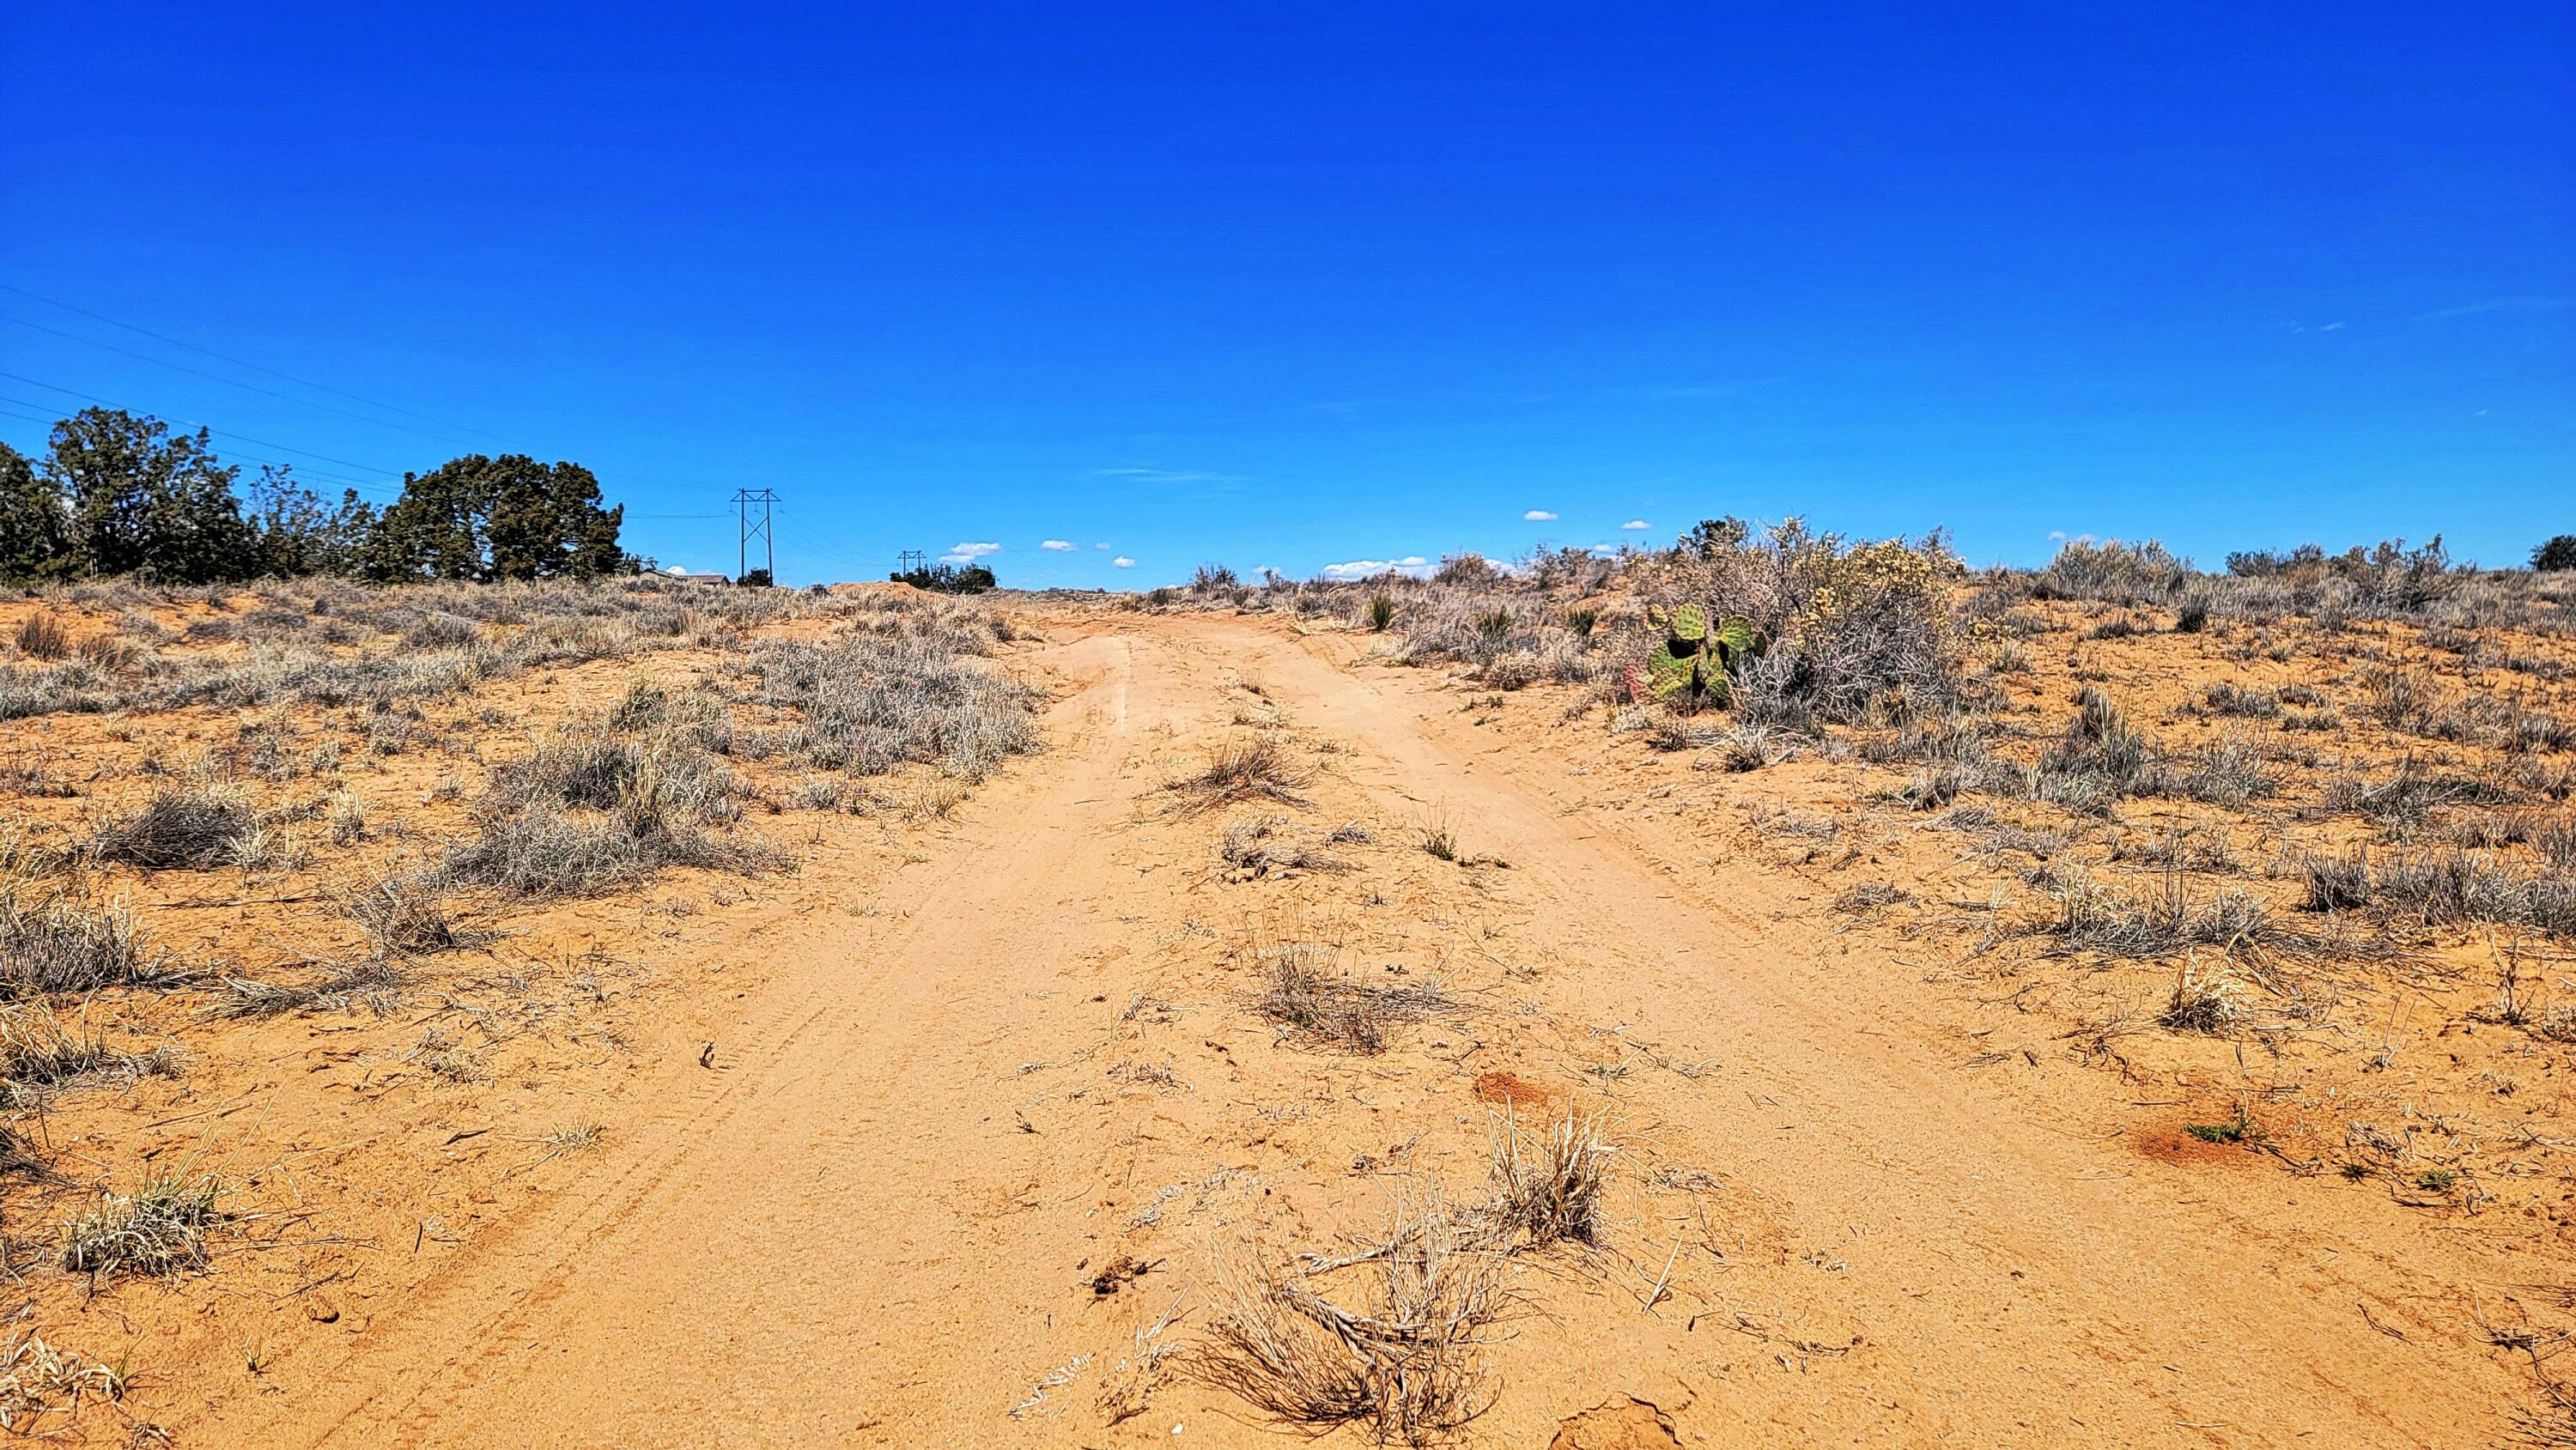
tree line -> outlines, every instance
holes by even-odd
[[[205,429],[179,434],[158,418],[94,406],[52,425],[45,454],[35,460],[0,442],[0,580],[32,582],[129,573],[161,583],[196,584],[331,573],[381,583],[593,577],[651,567],[619,546],[624,506],[604,507],[596,476],[577,463],[541,463],[525,455],[461,455],[426,473],[405,473],[399,498],[380,509],[349,489],[331,503],[280,466],[266,466],[244,486],[240,466],[221,462]]]

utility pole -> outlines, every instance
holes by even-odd
[[[914,573],[923,571],[926,567],[924,551],[916,550],[899,551],[899,572]]]
[[[737,584],[747,573],[748,544],[756,537],[764,543],[765,555],[764,575],[774,586],[774,536],[771,526],[771,508],[778,501],[774,491],[765,487],[759,490],[738,489],[731,501],[737,504],[739,534]],[[756,522],[750,511],[755,504],[760,509]]]

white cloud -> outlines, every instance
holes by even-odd
[[[1360,580],[1388,573],[1396,573],[1425,578],[1434,566],[1422,556],[1406,556],[1400,559],[1384,560],[1357,560],[1325,565],[1320,572],[1325,579],[1340,581]]]
[[[1627,531],[1644,531],[1651,527],[1647,522],[1641,519],[1633,519],[1622,524],[1621,529]]]
[[[1098,542],[1092,547],[1098,551],[1109,551],[1113,546],[1107,542]]]
[[[1002,544],[990,542],[960,542],[940,557],[940,562],[953,565],[967,564],[1002,551]]]
[[[1076,546],[1069,541],[1056,539],[1042,540],[1040,547],[1044,550],[1061,552],[1074,550]]]
[[[1111,562],[1113,567],[1121,569],[1133,568],[1136,561],[1124,555],[1113,558]]]
[[[1559,520],[1559,515],[1553,512],[1539,509],[1530,509],[1523,514],[1524,521],[1535,522],[1552,522]]]

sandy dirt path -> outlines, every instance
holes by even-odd
[[[1545,1446],[1562,1417],[1624,1394],[1660,1405],[1688,1443],[2486,1445],[2505,1437],[2518,1384],[2454,1334],[2387,1332],[2447,1315],[2456,1264],[2407,1223],[2331,1214],[2286,1174],[2144,1158],[2093,1112],[2118,1085],[2077,1070],[2011,1088],[1963,1072],[1931,988],[1819,930],[1810,882],[1750,865],[1678,858],[1579,809],[1563,774],[1475,735],[1425,676],[1346,666],[1347,643],[1292,639],[1269,621],[1146,619],[1062,627],[1048,661],[1074,688],[1050,712],[1051,752],[979,791],[949,842],[885,893],[876,916],[817,920],[718,1038],[713,1069],[675,1063],[650,1118],[612,1126],[612,1147],[576,1186],[466,1248],[334,1362],[280,1365],[269,1386],[180,1427],[189,1444],[577,1446],[1291,1443],[1209,1389],[1163,1382],[1132,1418],[1103,1408],[1140,1335],[1185,1297],[1192,1265],[1225,1231],[1314,1236],[1365,1217],[1384,1190],[1357,1166],[1381,1153],[1471,1183],[1485,1108],[1466,1086],[1480,1069],[1505,1068],[1611,1101],[1632,1149],[1609,1248],[1516,1272],[1527,1308],[1492,1359],[1500,1397],[1476,1430],[1490,1444]],[[1328,1059],[1285,1043],[1246,1011],[1209,947],[1247,907],[1204,871],[1220,818],[1175,818],[1157,787],[1224,731],[1246,675],[1322,755],[1327,809],[1399,824],[1439,810],[1499,866],[1466,870],[1390,847],[1340,890],[1440,948],[1489,1011],[1380,1059]],[[1152,1270],[1109,1296],[1089,1281],[1117,1253]]]

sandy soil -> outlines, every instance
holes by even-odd
[[[2212,1105],[2165,1099],[2068,1051],[2056,1021],[1976,1002],[1929,944],[1859,928],[1830,908],[1839,886],[1657,780],[1531,745],[1535,722],[1497,723],[1433,674],[1364,662],[1359,640],[1263,618],[1067,614],[1037,619],[1048,642],[1014,660],[1057,681],[1046,756],[1015,763],[894,858],[819,862],[689,943],[625,1082],[587,1102],[604,1147],[534,1168],[469,1231],[369,1244],[316,1312],[244,1354],[232,1331],[174,1318],[169,1290],[130,1291],[152,1412],[184,1445],[1083,1445],[1283,1442],[1289,1434],[1149,1353],[1204,1322],[1197,1282],[1243,1238],[1327,1252],[1409,1185],[1481,1183],[1494,1113],[1605,1106],[1621,1145],[1603,1245],[1514,1258],[1509,1333],[1488,1355],[1495,1400],[1472,1434],[1496,1446],[1875,1443],[2489,1446],[2512,1436],[2529,1377],[2470,1330],[2481,1294],[2564,1275],[2529,1239],[2422,1218],[2376,1194],[2181,1136]],[[1164,784],[1264,719],[1319,771],[1297,829],[1365,822],[1375,842],[1334,848],[1354,868],[1237,879],[1217,862],[1219,832],[1254,807],[1187,815]],[[1285,1035],[1251,1008],[1247,941],[1335,939],[1366,980],[1440,979],[1465,1010],[1401,1028],[1381,1055],[1335,1053]],[[1418,827],[1453,827],[1462,861],[1425,854]]]

